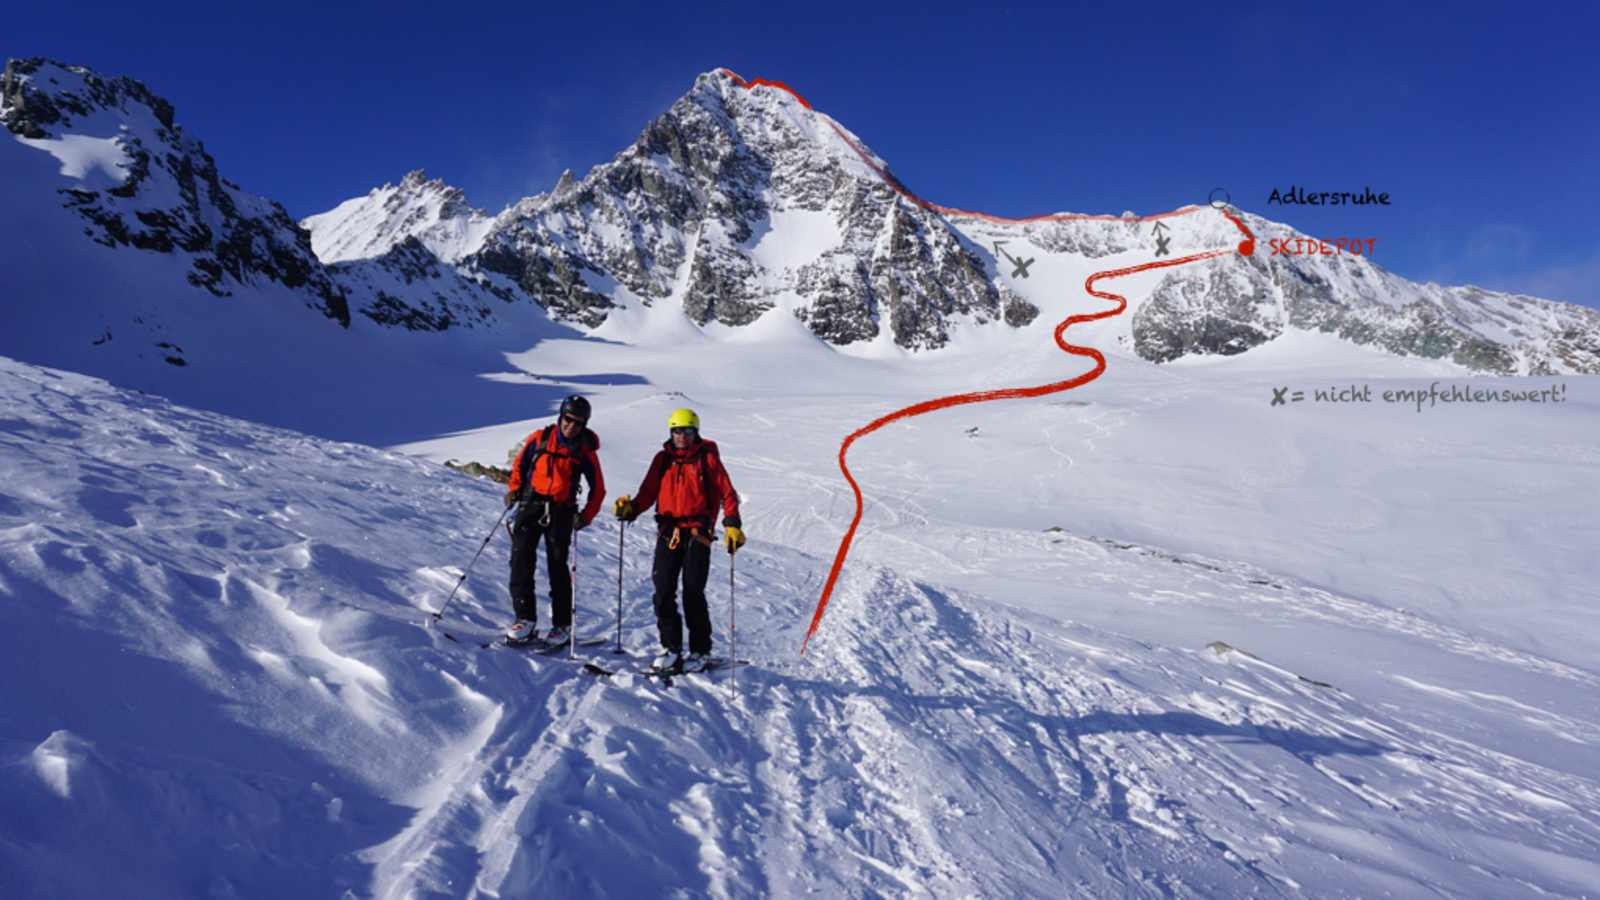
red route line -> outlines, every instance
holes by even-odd
[[[863,513],[863,495],[847,464],[847,454],[854,441],[896,421],[951,407],[997,400],[1040,397],[1073,389],[1097,379],[1108,367],[1104,355],[1094,348],[1066,343],[1064,333],[1073,325],[1117,316],[1126,310],[1127,300],[1121,295],[1094,289],[1095,281],[1186,264],[1238,253],[1247,257],[1254,252],[1254,234],[1229,208],[1218,208],[1246,237],[1235,248],[1211,251],[1090,274],[1085,282],[1085,291],[1092,296],[1117,302],[1115,307],[1098,312],[1073,315],[1058,323],[1053,336],[1062,351],[1095,360],[1092,370],[1070,379],[1036,386],[977,391],[931,399],[886,414],[850,434],[841,444],[838,458],[841,471],[853,490],[857,509],[840,544],[801,649],[802,655],[819,625],[848,553]],[[1067,220],[1146,221],[1193,213],[1204,207],[1193,207],[1136,218],[1105,215],[1051,214],[1019,218],[1002,217],[933,204],[912,193],[872,157],[852,136],[785,84],[765,79],[746,80],[727,68],[720,70],[746,89],[764,86],[779,88],[824,119],[869,167],[900,195],[919,206],[946,215],[970,216],[1004,224]]]

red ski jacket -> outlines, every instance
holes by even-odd
[[[517,455],[508,484],[508,491],[521,494],[525,489],[533,497],[548,497],[558,506],[575,506],[580,476],[588,481],[588,498],[580,516],[584,524],[589,524],[598,512],[605,495],[603,475],[597,454],[600,444],[598,434],[585,428],[571,443],[560,437],[558,426],[551,425],[530,435]]]
[[[657,521],[662,527],[693,526],[709,529],[713,526],[719,507],[723,512],[723,525],[729,527],[741,527],[738,496],[721,461],[717,445],[712,441],[701,439],[683,450],[676,450],[669,439],[655,456],[633,501],[636,510],[643,512],[654,504],[657,508]]]

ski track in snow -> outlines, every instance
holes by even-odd
[[[725,675],[681,677],[671,688],[631,674],[597,681],[566,660],[449,641],[422,623],[448,592],[494,511],[497,488],[394,453],[323,441],[178,407],[85,378],[0,361],[0,592],[14,688],[0,717],[0,802],[23,813],[0,826],[0,882],[33,893],[277,893],[487,897],[786,896],[1581,896],[1600,880],[1600,776],[1587,750],[1600,734],[1600,717],[1556,712],[1501,694],[1396,677],[1397,691],[1473,713],[1462,722],[1322,685],[1247,653],[1153,644],[897,574],[907,556],[952,542],[948,555],[981,572],[987,541],[1030,542],[1063,579],[1104,571],[1153,603],[1233,603],[1268,621],[1329,621],[1404,637],[1579,691],[1593,691],[1595,674],[1245,564],[1070,534],[946,528],[918,505],[933,484],[868,500],[889,522],[863,541],[808,656],[795,657],[822,557],[778,544],[754,543],[739,555],[739,655],[753,659],[731,700]],[[617,543],[608,518],[578,542],[581,632],[610,635]],[[502,621],[506,542],[493,541],[447,615],[445,627],[484,633]],[[624,642],[637,662],[654,639],[648,592],[649,532],[627,532]],[[1511,719],[1574,751],[1546,758],[1479,741],[1478,727]],[[146,870],[85,871],[64,860],[106,842],[151,860]],[[792,516],[836,521],[847,498],[817,477],[797,481],[812,500]],[[1129,412],[1085,406],[1074,413],[1101,430],[1046,440],[1086,441],[1127,421]],[[717,553],[708,590],[719,633],[727,619],[726,555]],[[93,645],[93,656],[23,650],[73,641]],[[892,533],[909,525],[932,533],[917,548]],[[156,849],[176,833],[193,833],[184,852]],[[782,460],[749,458],[748,471],[781,468]],[[229,849],[200,852],[211,836]]]

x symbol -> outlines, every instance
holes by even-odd
[[[1168,255],[1168,244],[1171,238],[1164,236],[1158,236],[1156,237],[1158,246],[1155,255],[1159,256],[1164,255]]]
[[[1278,388],[1273,389],[1273,398],[1270,405],[1274,406],[1279,405],[1286,405],[1286,401],[1284,400],[1284,396],[1290,388],[1284,387],[1280,389]]]

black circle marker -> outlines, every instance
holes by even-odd
[[[1221,209],[1231,205],[1231,194],[1224,188],[1219,187],[1213,189],[1208,198],[1208,204],[1214,208]],[[1224,195],[1224,199],[1219,203],[1216,196],[1219,192]]]

